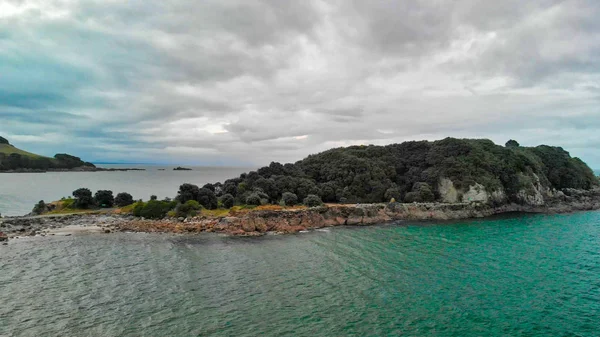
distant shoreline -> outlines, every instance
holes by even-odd
[[[135,171],[146,171],[146,169],[138,168],[92,168],[86,167],[82,168],[66,169],[49,169],[45,170],[31,169],[2,170],[0,173],[39,173],[60,172],[112,172]]]

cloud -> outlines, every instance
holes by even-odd
[[[558,144],[600,169],[600,158],[597,154],[600,89],[600,5],[590,0],[549,0],[486,2],[472,0],[364,1],[317,0],[299,2],[222,0],[194,2],[179,0],[120,1],[4,0],[0,6],[0,133],[23,147],[49,155],[69,151],[85,159],[101,161],[126,160],[229,165],[263,165],[273,160],[287,162],[330,147],[364,143],[383,144],[415,139],[439,139],[447,136],[489,138],[501,144],[512,137],[524,145]]]

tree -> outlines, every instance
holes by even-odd
[[[114,202],[115,204],[120,207],[124,207],[133,204],[134,202],[132,195],[128,193],[120,193],[115,197]]]
[[[155,195],[151,195],[150,198],[150,200],[158,200],[158,197]]]
[[[235,201],[234,197],[230,194],[226,194],[221,197],[221,202],[223,207],[227,209],[233,208]]]
[[[108,190],[98,190],[94,196],[94,200],[96,204],[103,208],[109,208],[113,206],[114,205],[114,201],[113,192]]]
[[[10,144],[9,141],[5,138],[0,136],[0,144]]]
[[[43,214],[48,211],[47,206],[43,200],[40,200],[34,207],[31,213],[35,215],[39,215]]]
[[[202,209],[202,207],[197,201],[193,200],[190,200],[183,204],[178,204],[175,208],[175,213],[177,217],[184,217],[195,216],[199,213],[197,212]]]
[[[72,193],[75,199],[74,205],[76,208],[80,208],[84,209],[89,208],[89,207],[94,205],[94,200],[92,196],[92,192],[89,189],[85,188],[79,188]]]
[[[284,192],[282,195],[282,203],[286,206],[293,206],[297,204],[298,202],[298,198],[296,194],[289,192]]]
[[[215,185],[208,183],[206,184],[202,187],[210,190],[213,192],[215,192]]]
[[[251,193],[246,199],[246,204],[248,205],[252,205],[257,206],[261,205],[261,200],[260,196],[256,193]]]
[[[511,139],[512,140],[507,141],[505,145],[505,147],[510,148],[517,148],[521,145],[516,141]]]
[[[198,201],[204,208],[209,209],[216,209],[218,206],[218,200],[214,192],[209,189],[205,188],[201,188],[200,190],[199,188],[198,195],[196,201]]]
[[[310,194],[312,195],[308,195],[303,201],[304,205],[308,207],[316,207],[322,205],[323,203],[319,196]]]
[[[190,200],[194,200],[198,201],[200,188],[196,185],[185,183],[180,186],[177,197],[176,198],[179,202],[184,203]]]

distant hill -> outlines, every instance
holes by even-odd
[[[37,170],[62,169],[72,169],[84,167],[87,168],[96,168],[93,164],[81,160],[80,158],[66,154],[57,154],[52,158],[39,155],[22,150],[10,144],[10,143],[6,138],[0,137],[0,171]]]
[[[598,186],[599,182],[591,169],[580,159],[571,157],[569,153],[560,147],[542,145],[535,147],[521,147],[514,139],[501,146],[485,139],[463,139],[447,138],[439,141],[414,141],[384,146],[355,146],[333,149],[310,156],[293,164],[272,163],[268,166],[226,181],[217,185],[223,193],[230,194],[242,202],[252,194],[256,194],[272,202],[279,200],[284,192],[295,193],[300,201],[310,194],[318,195],[324,202],[358,203],[369,203],[390,201],[419,202],[439,201],[448,202],[468,202],[479,201],[500,204],[510,202],[539,205],[544,203],[544,197],[560,193],[571,193],[569,189],[589,190]]]

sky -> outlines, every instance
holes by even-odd
[[[47,155],[64,151],[94,162],[178,163],[203,165],[258,166],[274,161],[294,162],[310,154],[336,147],[360,144],[382,145],[410,140],[433,140],[449,137],[490,139],[500,145],[512,138],[527,146],[543,144],[561,146],[596,169],[600,167],[600,2],[593,0],[515,0],[493,1],[465,0],[306,0],[300,1],[248,0],[0,0],[0,134],[22,149]]]

